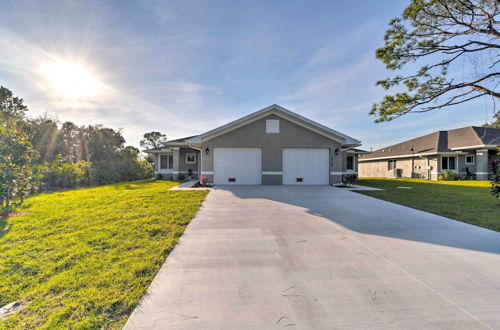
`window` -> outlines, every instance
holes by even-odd
[[[465,164],[469,164],[470,165],[475,163],[474,156],[475,155],[466,155],[465,160]]]
[[[354,156],[347,156],[346,165],[346,169],[349,170],[354,170]]]
[[[196,163],[196,154],[194,153],[186,153],[186,163],[188,164],[192,164]]]
[[[388,163],[388,170],[392,170],[396,169],[396,160],[389,160]]]
[[[266,133],[279,133],[279,120],[266,120]]]
[[[171,155],[160,155],[160,169],[172,169],[173,167],[173,156]]]
[[[454,170],[456,169],[455,158],[454,156],[449,157],[445,156],[442,156],[441,159],[441,169],[444,170]]]

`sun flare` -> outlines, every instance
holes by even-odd
[[[102,87],[98,79],[87,69],[85,67],[73,62],[62,60],[55,60],[57,61],[44,62],[40,64],[40,71],[54,91],[56,93],[65,98],[72,99],[79,99],[86,98],[97,95]]]

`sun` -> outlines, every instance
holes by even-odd
[[[56,60],[40,63],[40,71],[51,87],[56,94],[69,99],[85,99],[97,95],[102,87],[100,81],[87,69],[83,66],[76,63],[64,60]]]

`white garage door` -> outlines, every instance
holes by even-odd
[[[283,148],[283,184],[325,185],[329,184],[329,150],[325,148],[324,149],[306,148]]]
[[[261,184],[261,173],[262,154],[260,148],[214,148],[214,183],[222,185],[229,184],[240,185]]]

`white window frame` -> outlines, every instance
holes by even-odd
[[[465,155],[465,164],[468,165],[474,165],[475,163],[475,155]],[[472,162],[467,162],[467,157],[472,157]]]
[[[266,121],[266,133],[268,133],[275,134],[280,133],[280,129],[279,120],[277,119],[269,119],[267,120]]]
[[[196,164],[196,153],[186,153],[186,159],[185,157],[186,164]],[[188,160],[189,156],[193,156],[193,161],[190,161]]]
[[[165,170],[169,170],[173,169],[173,155],[171,154],[159,154],[158,158],[159,164],[159,169],[160,171]],[[162,168],[161,165],[161,157],[163,156],[167,157],[167,166],[166,168]],[[171,159],[171,161],[168,160]]]
[[[441,159],[440,166],[441,171],[446,171],[444,170],[453,171],[457,171],[458,163],[458,161],[457,156],[449,155],[451,156],[441,155]],[[453,158],[455,159],[454,163],[455,167],[454,169],[450,169],[449,166],[449,158]],[[449,168],[443,169],[443,158],[448,158],[448,160],[447,167]]]

